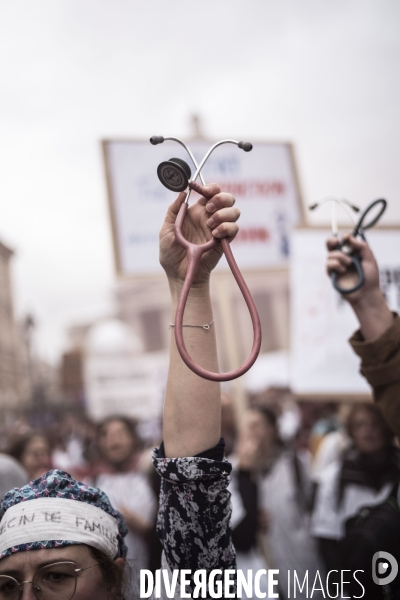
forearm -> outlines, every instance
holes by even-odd
[[[350,340],[353,349],[361,359],[361,372],[365,377],[374,390],[374,398],[381,409],[386,421],[396,434],[400,436],[400,318],[391,314],[391,323],[382,334],[366,341],[360,332],[356,332]]]
[[[191,371],[182,360],[176,346],[174,328],[171,329],[170,361],[164,409],[164,441],[166,457],[193,456],[217,444],[220,438],[220,387],[219,383],[203,379]],[[194,361],[210,371],[218,371],[217,351],[214,324],[208,330],[198,327],[187,327],[183,329],[186,347]],[[192,287],[185,310],[184,324],[199,325],[210,323],[213,318],[209,288],[209,284]],[[176,308],[182,284],[175,281],[170,281],[172,309],[171,322],[174,322]]]
[[[360,324],[360,328],[363,338],[367,341],[377,338],[385,332],[393,323],[393,316],[388,306],[380,289],[377,289],[360,297],[358,301],[352,303],[352,307]]]

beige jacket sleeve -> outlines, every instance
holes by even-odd
[[[387,422],[396,435],[400,436],[400,317],[395,313],[392,326],[376,339],[365,341],[358,330],[349,341],[353,349],[361,359],[361,372],[373,389],[375,401],[382,411]]]

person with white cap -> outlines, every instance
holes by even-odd
[[[78,482],[65,472],[52,470],[19,489],[8,491],[1,504],[0,539],[0,600],[122,600],[139,596],[133,591],[125,591],[124,580],[126,547],[123,541],[127,531],[122,515],[112,507],[107,496],[100,490]],[[223,443],[220,439],[220,388],[218,383],[204,380],[188,369],[181,359],[172,336],[164,415],[164,443],[153,454],[153,461],[162,478],[158,530],[164,549],[163,567],[170,569],[234,569],[235,558],[230,529],[230,495],[227,489],[231,467],[223,457]],[[238,230],[239,211],[234,208],[234,198],[211,183],[203,188],[203,195],[188,211],[184,226],[186,238],[196,244],[212,237],[233,239]],[[170,288],[173,314],[187,268],[186,253],[176,244],[173,231],[175,219],[186,194],[182,193],[169,208],[160,235],[160,261],[166,272]],[[213,321],[209,289],[210,274],[222,254],[218,247],[204,255],[197,272],[185,313],[185,323],[199,325]],[[185,330],[186,343],[196,361],[209,370],[218,370],[214,328],[190,327]],[[180,597],[178,588],[174,597]]]

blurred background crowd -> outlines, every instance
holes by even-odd
[[[162,271],[141,269],[146,253],[134,244],[141,233],[158,263],[158,240],[136,206],[149,205],[155,232],[174,194],[162,190],[155,174],[160,155],[146,142],[151,134],[177,135],[208,147],[208,141],[231,136],[256,142],[246,164],[253,179],[245,179],[237,156],[219,154],[209,169],[237,196],[243,227],[234,248],[252,260],[243,271],[258,308],[263,331],[261,355],[247,377],[223,387],[222,434],[234,468],[231,486],[233,508],[232,521],[239,568],[296,569],[299,574],[340,568],[348,530],[360,507],[375,504],[386,498],[400,475],[400,452],[370,397],[347,342],[357,322],[331,288],[324,272],[324,240],[329,233],[329,206],[307,215],[306,207],[325,194],[336,192],[363,206],[376,197],[388,197],[389,207],[383,220],[385,238],[375,238],[382,287],[393,310],[400,310],[399,220],[400,91],[398,74],[400,9],[397,0],[316,1],[204,0],[196,16],[197,31],[206,33],[207,42],[193,30],[193,5],[181,0],[172,3],[94,0],[25,0],[0,4],[0,161],[0,495],[54,467],[65,470],[77,478],[102,488],[127,521],[129,556],[140,568],[160,568],[161,547],[154,532],[160,483],[151,465],[151,449],[161,442],[162,411],[171,318]],[[251,343],[251,328],[238,292],[225,272],[213,274],[212,295],[221,371],[240,365]],[[111,160],[121,140],[137,142],[137,156],[146,155],[146,167],[124,155],[117,166]],[[140,231],[128,237],[118,210],[131,206]],[[299,254],[307,234],[315,241],[307,260]],[[258,153],[257,147],[277,150],[277,162]],[[288,365],[296,353],[298,392]],[[121,264],[133,255],[136,265]],[[132,188],[130,176],[138,168]]]
[[[246,569],[278,568],[282,572],[293,569],[302,580],[307,571],[312,581],[317,570],[321,573],[340,568],[346,541],[346,528],[362,506],[376,504],[384,500],[400,477],[400,452],[379,411],[370,403],[343,404],[333,400],[324,403],[296,401],[289,389],[271,388],[248,398],[248,406],[239,420],[231,395],[223,393],[222,432],[226,445],[226,453],[234,468],[231,485],[233,537],[238,557],[238,568]],[[129,559],[139,568],[160,569],[161,549],[155,530],[160,481],[151,464],[151,449],[161,442],[158,423],[151,427],[117,412],[96,423],[83,410],[60,407],[56,410],[43,407],[41,413],[17,412],[3,425],[0,461],[0,495],[11,486],[21,485],[53,468],[64,469],[78,479],[99,487],[108,494],[113,505],[123,513],[128,526]]]

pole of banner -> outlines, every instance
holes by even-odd
[[[221,320],[223,335],[223,348],[226,349],[226,356],[228,364],[227,370],[233,370],[240,364],[241,360],[239,353],[237,334],[237,321],[234,314],[231,290],[231,280],[230,273],[217,272],[213,274],[219,311],[218,315]],[[247,406],[246,396],[243,385],[242,378],[237,378],[231,382],[233,390],[233,394],[237,427],[239,425]]]

